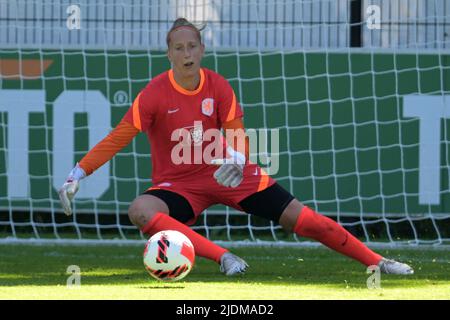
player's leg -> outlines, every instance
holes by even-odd
[[[409,274],[413,273],[412,269],[407,265],[386,259],[371,250],[336,222],[328,217],[319,214],[301,203],[277,183],[244,199],[239,204],[246,212],[261,216],[280,223],[286,231],[294,232],[300,236],[311,238],[318,241],[336,251],[360,262],[367,266],[372,265],[378,265],[382,271],[386,273]]]
[[[144,233],[150,236],[160,231],[169,229],[179,231],[186,235],[190,239],[194,246],[196,255],[221,263],[221,258],[228,250],[217,245],[188,227],[184,223],[194,217],[192,208],[188,201],[182,196],[174,192],[160,189],[150,190],[136,198],[131,204],[128,211],[130,221]]]
[[[284,229],[295,233],[300,236],[311,238],[318,241],[332,249],[356,260],[367,266],[374,265],[378,265],[383,257],[371,250],[339,224],[330,218],[320,214],[299,202],[297,199],[293,199],[280,216],[279,222]]]
[[[325,216],[321,215],[310,208],[301,204],[298,200],[294,199],[286,208],[280,217],[279,223],[286,229],[292,231],[301,236],[312,238],[318,241],[340,253],[352,258],[368,266],[374,265],[379,267],[382,272],[396,274],[413,274],[414,272],[412,268],[406,264],[384,258],[370,249],[335,221]]]

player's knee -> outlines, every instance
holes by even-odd
[[[167,207],[163,204],[158,203],[160,200],[152,196],[145,195],[147,196],[140,196],[133,201],[130,206],[128,210],[128,215],[131,222],[137,227],[141,228],[147,224],[153,217],[156,213],[160,212],[167,213]]]
[[[303,205],[301,202],[294,198],[284,210],[280,217],[279,221],[278,221],[281,226],[287,231],[292,232],[294,229],[301,211],[302,211]]]
[[[140,227],[141,227],[144,222],[143,219],[144,214],[145,216],[145,208],[143,204],[137,199],[135,199],[131,204],[128,210],[128,215],[130,220],[135,226]]]

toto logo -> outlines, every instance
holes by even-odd
[[[87,113],[89,149],[94,146],[109,133],[111,126],[111,104],[99,90],[71,90],[62,92],[54,101],[52,111],[53,117],[51,121],[52,125],[48,132],[52,134],[53,144],[48,146],[46,152],[52,156],[52,185],[57,191],[63,182],[73,166],[73,162],[75,150],[75,114]],[[30,138],[29,130],[24,129],[24,124],[29,122],[30,114],[35,113],[46,114],[47,99],[45,90],[32,90],[2,89],[0,93],[0,112],[6,112],[8,118],[7,135],[7,163],[6,167],[7,183],[7,196],[13,198],[30,198],[29,160]],[[96,198],[101,196],[110,186],[109,172],[110,164],[106,163],[92,177],[79,192],[81,198]]]

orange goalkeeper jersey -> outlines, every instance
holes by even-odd
[[[140,92],[118,126],[103,140],[92,149],[79,163],[88,175],[108,161],[120,150],[128,144],[140,132],[145,132],[151,145],[152,173],[153,184],[165,181],[175,181],[201,171],[209,164],[202,158],[200,163],[194,157],[194,148],[200,148],[202,153],[211,141],[203,141],[203,133],[209,129],[234,128],[244,128],[240,119],[244,114],[230,85],[222,76],[203,67],[200,71],[200,83],[197,89],[189,91],[181,87],[175,82],[172,69],[163,73],[151,80],[147,86]],[[192,153],[191,163],[178,163],[173,161],[173,150],[181,141],[174,139],[173,133],[180,129],[185,129],[190,133]],[[217,143],[223,144],[221,148],[225,149],[223,141]]]

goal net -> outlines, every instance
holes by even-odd
[[[202,33],[207,50],[202,64],[229,79],[244,110],[246,127],[259,133],[255,157],[262,167],[269,168],[273,177],[303,203],[335,219],[368,244],[405,245],[447,245],[450,239],[450,5],[444,0],[381,1],[313,0],[231,0],[86,1],[82,0],[73,5],[68,1],[22,0],[12,1],[0,0],[0,241],[120,241],[142,241],[146,238],[128,221],[127,210],[130,202],[151,186],[151,150],[143,133],[107,164],[83,181],[73,204],[74,215],[67,217],[63,213],[56,193],[74,164],[118,123],[136,96],[151,78],[170,68],[165,51],[165,36],[175,18],[183,16],[194,22],[208,24]],[[299,244],[307,242],[282,230],[278,224],[222,206],[214,206],[204,212],[193,227],[211,239],[228,243]]]

